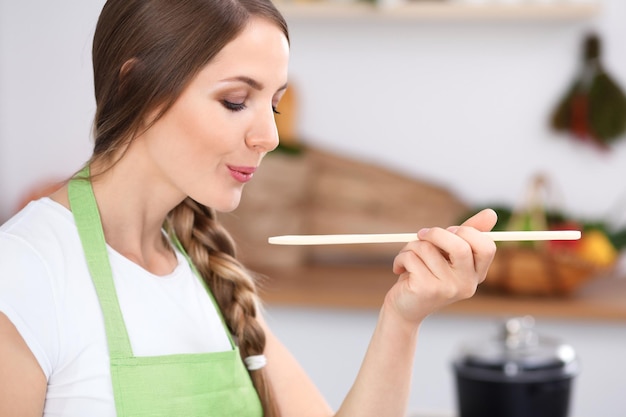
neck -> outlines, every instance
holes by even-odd
[[[175,268],[177,261],[174,253],[162,235],[162,226],[165,218],[171,209],[181,202],[184,196],[160,178],[158,174],[149,168],[149,164],[137,157],[131,152],[127,152],[118,162],[110,166],[96,162],[91,165],[92,184],[100,213],[106,241],[113,249],[145,269],[157,275],[164,275],[169,273]]]

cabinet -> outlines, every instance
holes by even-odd
[[[570,0],[558,0],[550,1],[530,0],[515,2],[498,1],[494,0],[474,3],[462,1],[447,0],[381,0],[381,4],[350,0],[325,0],[291,1],[282,0],[275,3],[288,20],[303,19],[313,20],[320,19],[348,19],[365,20],[369,19],[384,20],[447,20],[564,20],[587,19],[597,15],[601,7],[599,0],[578,1]]]

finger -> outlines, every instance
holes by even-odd
[[[409,246],[408,243],[398,254],[394,259],[392,271],[393,270],[393,274],[400,275],[406,272],[414,272],[418,270],[426,271],[427,269],[423,264],[422,260],[416,257],[416,255]]]
[[[429,242],[447,255],[447,267],[451,266],[457,269],[465,269],[474,271],[474,266],[473,252],[470,244],[461,237],[447,230],[436,227],[434,228],[419,230],[418,235],[420,241]]]
[[[462,226],[468,226],[473,227],[481,231],[490,231],[495,225],[497,221],[497,215],[495,211],[491,209],[484,209],[474,215],[463,222]]]
[[[406,245],[407,257],[401,259],[406,259],[407,265],[404,267],[411,272],[416,272],[416,270],[411,267],[418,263],[423,271],[438,278],[443,277],[449,270],[449,265],[446,253],[441,251],[440,248],[434,245],[430,242],[420,240],[411,242]]]
[[[474,268],[475,271],[483,276],[481,282],[484,278],[496,252],[496,245],[493,240],[478,230],[472,227],[460,226],[455,230],[455,234],[467,242],[468,242],[473,254]]]
[[[473,261],[467,260],[464,267],[453,266],[446,256],[446,252],[431,242],[421,240],[407,244],[405,252],[398,256],[398,262],[403,264],[406,271],[400,275],[400,280],[405,279],[407,285],[420,289],[422,295],[429,293],[431,297],[441,300],[456,300],[466,298],[474,294],[481,278],[473,269]],[[469,246],[462,239],[440,228],[438,232],[450,239],[459,241],[465,246]],[[429,233],[437,233],[436,230]]]

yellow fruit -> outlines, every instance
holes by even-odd
[[[618,256],[618,252],[604,233],[599,230],[589,230],[591,231],[584,232],[580,241],[580,244],[577,249],[577,253],[581,258],[601,267],[606,267],[612,265],[616,260]]]

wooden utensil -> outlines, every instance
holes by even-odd
[[[396,234],[347,234],[325,235],[287,235],[270,237],[267,241],[271,244],[280,245],[318,245],[351,244],[386,243],[406,243],[412,241],[419,240],[416,233],[398,233]],[[482,232],[491,238],[495,241],[525,241],[548,240],[577,240],[581,238],[581,232],[576,230],[560,230],[556,231],[506,231]]]

